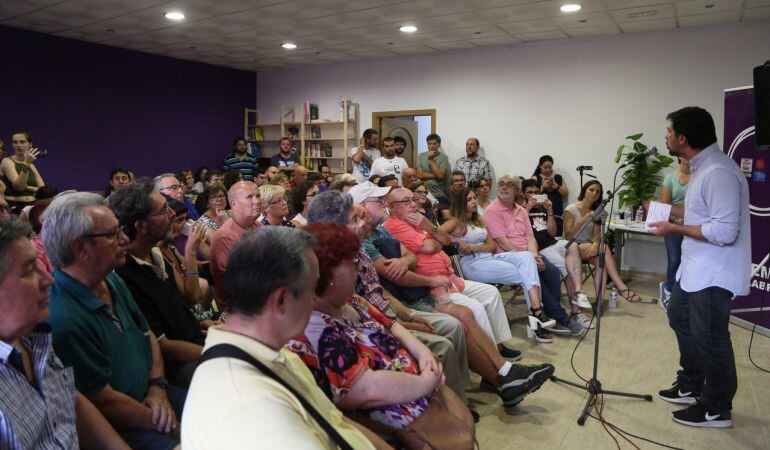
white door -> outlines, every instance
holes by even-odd
[[[415,120],[410,120],[390,118],[381,118],[381,131],[380,135],[382,138],[387,137],[391,137],[402,136],[406,141],[405,153],[401,156],[408,162],[409,167],[414,167],[414,161],[416,161],[418,132],[418,124]]]

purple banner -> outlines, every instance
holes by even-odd
[[[747,178],[750,196],[752,247],[752,269],[756,268],[770,250],[770,185],[767,179],[767,164],[770,159],[770,151],[757,148],[754,132],[754,91],[752,87],[731,89],[725,91],[725,106],[724,151],[739,164]],[[765,263],[751,280],[751,287],[749,295],[735,298],[732,307],[732,316],[752,324],[756,323],[766,331],[770,331],[770,263]],[[764,305],[764,309],[760,314],[759,309]]]

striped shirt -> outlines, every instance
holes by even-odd
[[[231,154],[223,160],[223,171],[226,172],[237,170],[241,172],[244,180],[253,181],[253,172],[257,165],[257,159],[245,153],[243,157],[239,157],[235,154]]]
[[[43,323],[26,336],[20,339],[22,346],[28,351],[37,387],[29,382],[25,374],[20,350],[8,343],[0,341],[0,449],[79,449],[76,429],[74,376],[71,368],[65,368],[53,351],[52,346],[51,327]]]

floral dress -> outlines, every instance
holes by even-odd
[[[366,370],[392,370],[417,375],[419,371],[418,363],[389,331],[392,321],[375,308],[353,297],[349,302],[361,318],[361,322],[353,322],[314,310],[304,334],[289,341],[285,346],[290,350],[297,353],[313,374],[318,385],[335,404],[341,401]],[[410,402],[378,406],[373,408],[354,411],[375,421],[399,430],[409,424],[426,410],[429,404],[427,395]]]

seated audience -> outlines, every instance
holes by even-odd
[[[279,186],[283,188],[286,191],[290,190],[290,184],[289,179],[286,174],[282,173],[278,173],[271,178],[268,185]]]
[[[46,322],[50,312],[48,305],[48,288],[53,282],[50,274],[36,266],[36,251],[27,238],[32,231],[28,225],[18,220],[0,221],[0,291],[0,393],[0,448],[14,450],[61,448],[78,448],[78,443],[83,447],[125,449],[129,448],[89,400],[75,390],[70,369],[65,369],[52,348],[51,328]]]
[[[47,185],[39,188],[34,195],[36,201],[24,207],[19,213],[19,219],[24,221],[29,222],[29,214],[31,210],[36,203],[41,200],[49,200],[53,198],[59,194],[59,190],[54,186]]]
[[[25,131],[17,131],[12,134],[12,143],[14,154],[2,159],[0,163],[0,173],[4,179],[6,189],[4,195],[11,208],[11,211],[18,214],[24,207],[34,202],[34,193],[45,184],[34,163],[39,154],[38,148],[32,148],[32,139],[30,133]]]
[[[279,153],[278,153],[270,158],[270,164],[276,167],[281,171],[290,170],[295,166],[300,164],[299,158],[297,155],[296,150],[291,147],[291,140],[287,137],[282,137],[279,142]]]
[[[222,171],[226,173],[235,171],[241,173],[243,180],[252,181],[253,177],[253,172],[257,165],[257,160],[247,152],[247,142],[242,138],[236,138],[233,142],[233,146],[232,153],[224,159]]]
[[[175,199],[177,201],[184,203],[188,210],[189,215],[194,220],[198,220],[199,214],[195,207],[194,201],[192,201],[185,196],[186,188],[184,184],[177,178],[175,174],[167,173],[166,174],[162,174],[154,178],[154,189],[167,197]]]
[[[387,316],[397,318],[400,324],[409,330],[443,362],[447,385],[462,399],[467,402],[465,391],[469,378],[469,373],[465,340],[462,324],[456,319],[446,314],[436,312],[419,311],[406,307],[395,297],[380,285],[376,269],[363,244],[358,251],[359,265],[356,292]],[[366,238],[372,230],[370,217],[360,204],[354,204],[352,196],[338,191],[329,191],[318,196],[309,210],[309,219],[311,223],[320,222],[330,222],[344,224],[361,239]],[[365,183],[354,188],[364,201],[368,195],[385,195],[391,190],[376,187]],[[407,265],[399,266],[400,260],[391,266],[394,273],[405,272]]]
[[[188,386],[198,358],[202,352],[203,337],[201,326],[186,304],[177,287],[172,268],[164,259],[158,244],[170,237],[172,219],[177,215],[168,205],[166,198],[147,184],[138,183],[121,189],[110,197],[109,206],[117,218],[123,231],[129,239],[125,264],[115,270],[125,282],[157,339],[165,364],[167,377],[173,385],[184,387]],[[199,245],[200,241],[188,239],[189,245]]]
[[[328,164],[322,164],[319,169],[324,183],[327,187],[331,184],[333,177],[332,173],[331,168]]]
[[[480,216],[483,216],[485,209],[490,203],[489,197],[490,189],[490,183],[485,179],[474,179],[468,182],[468,187],[473,190],[476,196],[477,207],[477,211]]]
[[[216,300],[224,306],[227,302],[224,292],[224,276],[230,251],[245,231],[262,226],[257,220],[260,214],[260,189],[252,182],[242,181],[233,185],[228,193],[228,197],[231,209],[232,215],[223,225],[210,236],[211,246],[211,258],[210,269],[215,288]]]
[[[458,170],[456,170],[451,173],[450,184],[450,188],[448,193],[446,202],[439,202],[436,206],[436,213],[439,225],[440,225],[447,221],[450,217],[451,195],[466,187],[466,181],[464,173]]]
[[[265,174],[267,182],[268,182],[272,181],[273,177],[281,172],[280,171],[276,166],[271,165],[265,169]]]
[[[479,153],[480,144],[477,138],[471,137],[466,140],[465,147],[466,155],[458,159],[455,164],[455,171],[462,171],[465,178],[468,182],[484,180],[489,184],[492,179],[492,170],[491,165],[487,159]]]
[[[203,193],[206,183],[207,175],[209,171],[208,167],[204,166],[200,166],[195,170],[194,175],[194,181],[195,183],[192,189],[199,194]]]
[[[318,261],[312,250],[314,239],[306,233],[281,227],[266,227],[248,233],[232,248],[223,287],[230,302],[230,317],[223,326],[210,329],[206,340],[205,351],[223,344],[233,345],[272,371],[270,375],[253,362],[236,361],[234,357],[222,357],[205,360],[196,371],[185,408],[182,435],[185,449],[250,449],[255,447],[270,448],[332,448],[345,447],[360,449],[382,448],[386,445],[377,436],[349,420],[333,405],[317,385],[311,372],[296,355],[283,347],[289,339],[302,333],[306,326],[314,303],[314,293],[319,275]],[[297,399],[297,394],[301,396],[345,442],[336,441]],[[291,385],[294,392],[283,384]]]
[[[209,184],[214,183],[223,183],[224,179],[225,173],[219,170],[211,170],[207,172],[205,180],[204,187]]]
[[[435,225],[437,224],[434,213],[434,204],[428,199],[429,193],[423,181],[417,181],[406,186],[413,194],[418,207],[417,211],[426,217],[429,221]]]
[[[356,177],[350,174],[344,173],[335,176],[331,183],[329,188],[332,190],[336,190],[344,192],[348,192],[352,187],[358,184]]]
[[[287,191],[295,186],[300,183],[307,180],[307,178],[309,171],[306,167],[300,165],[296,165],[292,167],[291,176],[288,189],[286,189]]]
[[[294,228],[295,226],[291,221],[287,219],[289,212],[288,202],[285,194],[286,192],[281,186],[269,185],[265,185],[259,188],[261,200],[263,206],[262,211],[263,216],[260,222],[264,225],[283,226]]]
[[[290,214],[293,214],[293,218],[291,221],[296,227],[300,228],[308,224],[308,209],[320,191],[317,185],[312,181],[304,181],[288,192],[287,198],[289,205]]]
[[[229,191],[230,187],[236,183],[240,181],[245,180],[243,173],[239,171],[230,171],[225,174],[222,181],[226,189]]]
[[[564,220],[565,239],[575,238],[582,260],[590,262],[594,267],[598,266],[598,258],[601,230],[601,223],[595,220],[593,224],[587,226],[581,230],[582,225],[591,220],[591,214],[601,204],[603,193],[601,183],[595,180],[590,180],[582,186],[577,202],[571,204],[565,209]],[[594,276],[594,282],[597,298],[606,284],[607,276],[609,276],[615,284],[621,296],[630,302],[638,302],[643,299],[625,284],[620,276],[610,246],[605,246],[605,268],[601,281],[596,272]],[[604,296],[605,301],[608,296]]]
[[[255,183],[258,187],[263,185],[267,183],[267,178],[265,174],[265,169],[263,168],[257,168],[255,171],[254,177],[254,181]]]
[[[204,213],[199,216],[198,221],[200,223],[210,230],[216,230],[223,225],[225,221],[231,217],[231,211],[227,209],[227,192],[223,184],[216,182],[209,184],[198,198],[205,202],[206,206]]]
[[[422,344],[402,326],[388,318],[355,293],[360,242],[357,236],[344,225],[330,222],[310,223],[305,229],[317,239],[313,249],[318,259],[319,275],[313,310],[305,330],[297,338],[290,340],[286,347],[299,355],[314,375],[317,383],[331,400],[355,419],[360,416],[398,430],[408,425],[427,410],[431,394],[444,383],[443,368],[427,347]]]
[[[388,174],[390,175],[386,175],[382,176],[377,184],[380,187],[398,187],[399,185],[399,181],[396,175]]]
[[[105,197],[108,197],[113,191],[117,190],[121,187],[132,182],[128,169],[120,167],[115,167],[111,170],[109,182],[109,185],[105,191]]]
[[[484,283],[493,284],[521,285],[528,294],[527,301],[530,310],[528,325],[529,329],[528,334],[540,342],[551,342],[545,329],[552,327],[556,322],[546,316],[541,307],[540,288],[537,266],[532,253],[525,251],[512,251],[495,254],[496,244],[488,232],[486,224],[478,213],[475,192],[468,188],[461,188],[452,192],[452,201],[449,213],[450,219],[440,227],[442,231],[450,235],[454,244],[458,246],[459,253],[463,255],[460,261],[464,278]]]
[[[568,197],[569,193],[569,189],[561,175],[555,173],[553,169],[554,161],[550,155],[543,155],[539,160],[538,165],[533,174],[532,179],[536,180],[540,185],[542,193],[547,195],[548,199],[552,202],[557,226],[557,236],[562,236],[563,232],[563,223],[562,219],[564,211],[564,198]]]
[[[65,365],[73,368],[76,388],[90,399],[132,448],[157,449],[171,449],[178,444],[179,420],[187,391],[170,385],[164,376],[164,366],[157,340],[124,282],[113,270],[126,262],[126,247],[129,242],[117,219],[98,194],[79,192],[58,196],[44,213],[42,234],[44,246],[54,268],[50,305],[54,349]]]
[[[368,180],[368,181],[374,185],[379,185],[379,180],[380,182],[381,176],[379,175],[371,175]]]
[[[52,201],[52,199],[37,200],[29,213],[29,223],[34,233],[34,237],[30,240],[36,249],[38,254],[37,262],[38,268],[50,274],[53,274],[53,267],[45,252],[40,234],[42,230],[42,226],[41,217],[45,210]],[[2,217],[0,215],[0,222],[2,221]]]

